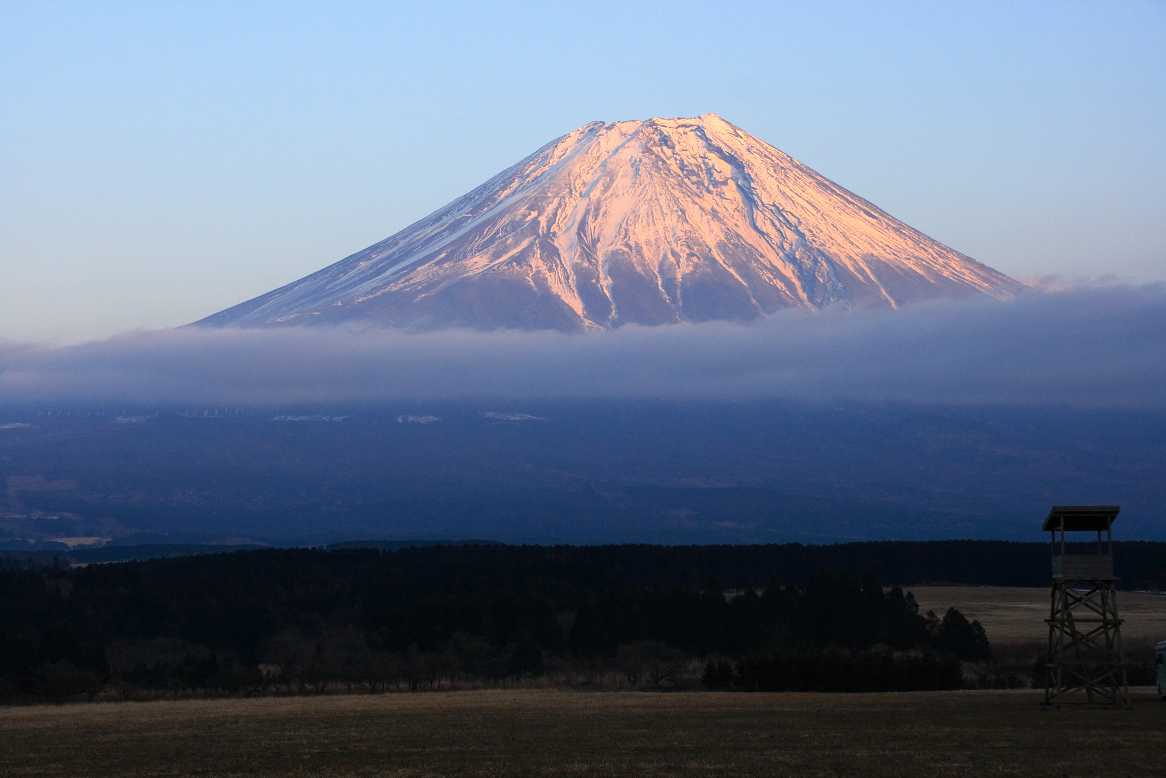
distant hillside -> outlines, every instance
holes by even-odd
[[[0,548],[69,553],[57,539],[110,538],[113,544],[253,543],[314,546],[360,539],[451,541],[475,537],[510,543],[818,544],[872,540],[987,539],[1041,541],[1040,525],[1052,504],[1118,504],[1123,508],[1115,528],[1117,539],[1166,540],[1160,507],[1166,502],[1166,413],[1150,411],[773,403],[626,402],[401,403],[379,407],[223,410],[216,413],[156,409],[140,424],[116,423],[120,411],[25,412],[4,417],[29,425],[0,433]],[[348,417],[341,422],[281,421],[291,413]],[[424,425],[401,421],[417,414],[437,419]]]

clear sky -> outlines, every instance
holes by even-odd
[[[0,5],[0,340],[78,342],[132,329],[181,325],[301,277],[386,237],[463,193],[558,136],[590,121],[719,114],[940,241],[1023,280],[1040,275],[1166,281],[1166,2],[688,3],[212,3],[60,3],[7,0]]]

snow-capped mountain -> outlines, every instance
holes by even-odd
[[[385,240],[291,284],[201,320],[198,324],[251,326],[368,320],[399,326],[592,330],[622,325],[754,319],[791,306],[818,308],[832,304],[896,306],[933,298],[957,298],[981,294],[1007,299],[1025,287],[1016,281],[920,233],[781,152],[711,113],[699,117],[590,124],[559,138],[471,192]]]

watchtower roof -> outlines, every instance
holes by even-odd
[[[1108,529],[1119,512],[1119,506],[1054,506],[1051,510],[1043,525],[1043,531],[1054,531],[1062,528],[1062,519],[1065,531],[1098,531]]]

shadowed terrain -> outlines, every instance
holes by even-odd
[[[198,542],[245,537],[280,543],[322,543],[359,539],[487,539],[507,542],[824,543],[852,540],[978,538],[1042,541],[1038,525],[1052,504],[1121,504],[1117,539],[1163,539],[1159,508],[1166,500],[1166,416],[1162,412],[870,404],[509,401],[490,403],[401,402],[373,407],[16,409],[6,412],[0,442],[0,538],[27,548],[27,539],[102,537],[124,542]]]

